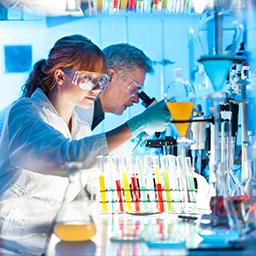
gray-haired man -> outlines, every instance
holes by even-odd
[[[120,43],[111,45],[103,49],[107,62],[107,72],[111,79],[109,83],[99,96],[94,105],[94,113],[92,121],[92,129],[94,129],[105,117],[104,113],[107,112],[121,115],[125,109],[133,104],[139,102],[138,91],[143,87],[145,79],[147,73],[153,73],[152,61],[145,55],[143,51],[132,45]]]

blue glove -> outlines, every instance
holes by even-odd
[[[156,132],[160,132],[164,131],[166,127],[167,127],[171,117],[164,100],[163,100],[146,109],[145,111],[127,121],[127,124],[131,131],[133,137],[138,135],[140,132],[145,131],[150,134],[151,133]]]

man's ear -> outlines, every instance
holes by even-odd
[[[112,80],[113,76],[115,76],[117,74],[115,70],[113,68],[109,68],[107,71],[107,73],[110,77],[110,82]]]
[[[54,76],[55,80],[58,85],[63,85],[65,78],[65,74],[61,69],[57,69],[56,71],[55,69]]]

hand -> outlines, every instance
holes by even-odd
[[[164,100],[161,101],[148,108],[142,113],[138,115],[127,121],[127,124],[131,130],[132,136],[137,136],[140,132],[144,131],[149,132],[156,132],[156,131],[160,132],[164,130],[167,126],[170,120],[170,114],[168,110],[164,101]]]

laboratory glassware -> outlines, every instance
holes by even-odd
[[[105,176],[106,178],[105,171],[105,160],[104,156],[98,156],[97,158],[98,164],[98,168],[100,173],[99,176],[99,184],[100,200],[102,207],[102,212],[104,213],[108,213],[108,199],[107,201],[108,196],[106,184],[106,181]]]
[[[82,177],[82,162],[67,162],[66,166],[69,182],[65,192],[62,204],[58,213],[57,214],[55,223],[54,227],[54,231],[55,235],[63,241],[74,242],[90,240],[96,233],[96,229],[91,212],[92,203],[92,199],[88,191],[87,194],[83,186],[81,177]]]
[[[223,184],[223,175],[221,159],[221,147],[220,142],[221,142],[220,138],[221,116],[220,106],[225,100],[226,94],[222,92],[230,67],[236,57],[229,55],[204,55],[199,60],[203,65],[207,75],[210,80],[212,85],[215,92],[211,95],[214,103],[214,140],[212,144],[214,146],[211,150],[210,176],[212,179],[210,182],[216,183],[216,194],[219,194],[221,190],[225,189],[225,184]]]
[[[177,67],[174,71],[174,79],[167,87],[164,94],[167,107],[170,112],[173,121],[177,129],[179,136],[177,142],[180,147],[180,154],[182,158],[182,169],[185,169],[185,164],[186,148],[193,142],[188,136],[190,119],[196,98],[195,93],[194,87],[187,81],[183,79],[182,74],[182,69]]]
[[[223,119],[221,115],[221,104],[226,101],[226,95],[223,91],[224,85],[232,63],[241,61],[241,57],[231,55],[223,54],[219,54],[215,55],[208,55],[202,56],[199,60],[203,65],[206,73],[211,82],[212,85],[215,92],[212,95],[213,102],[214,106],[213,111],[214,121],[214,125],[212,130],[213,134],[212,138],[214,143],[211,143],[211,157],[209,167],[209,181],[212,188],[213,197],[211,202],[214,202],[213,209],[218,209],[224,197],[224,202],[226,207],[227,212],[227,216],[229,220],[229,224],[233,224],[232,217],[232,208],[228,202],[225,199],[230,196],[230,185],[229,183],[230,179],[229,177],[231,172],[227,169],[225,169],[226,165],[226,159],[232,156],[227,156],[223,157],[223,152],[221,149],[221,133],[222,121]],[[217,212],[213,212],[213,225],[219,225],[223,220],[223,216],[217,214]],[[230,117],[225,117],[227,121],[228,126],[230,126]]]

